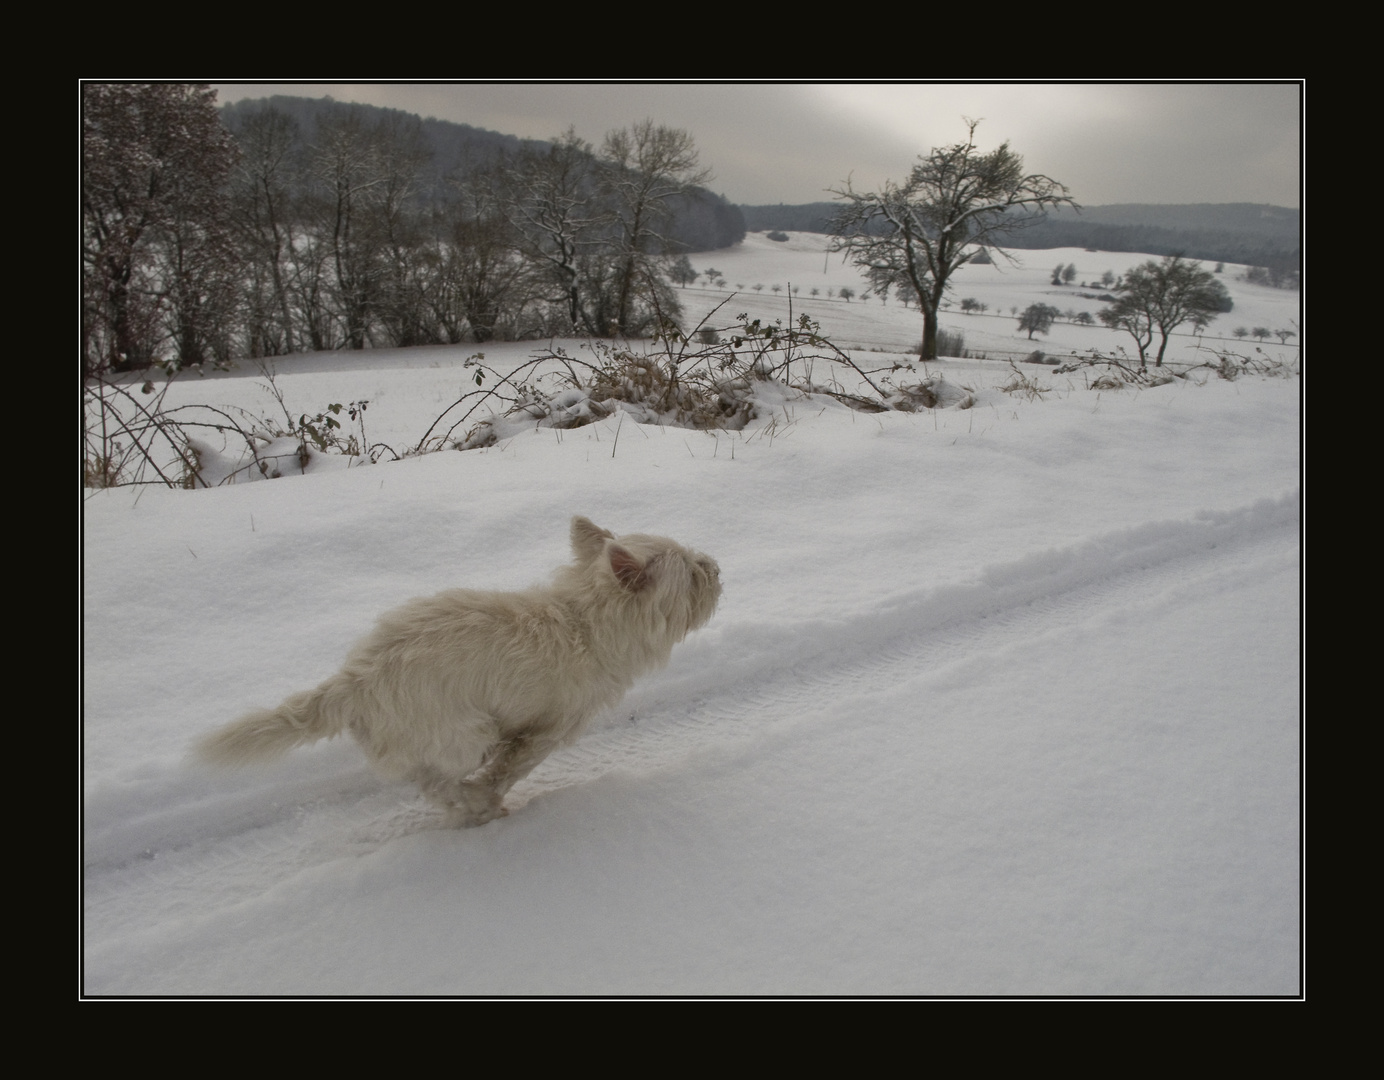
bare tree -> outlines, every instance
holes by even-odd
[[[151,363],[167,332],[165,318],[171,316],[174,341],[183,362],[195,362],[216,300],[211,297],[233,273],[233,252],[225,236],[226,198],[225,183],[236,156],[235,145],[216,113],[215,92],[203,83],[85,83],[82,88],[83,362],[85,373],[133,368]]]
[[[834,193],[846,203],[833,221],[834,250],[845,252],[854,264],[864,270],[874,287],[893,286],[914,294],[924,317],[922,358],[935,359],[938,311],[953,273],[983,249],[1005,253],[997,244],[1003,237],[1039,219],[1038,210],[1059,205],[1075,205],[1064,186],[1045,176],[1023,173],[1022,159],[1010,150],[1007,142],[989,154],[979,152],[974,136],[978,121],[967,120],[967,141],[934,150],[920,160],[902,186],[887,182],[882,192],[856,193],[849,184]]]
[[[437,261],[425,239],[428,233],[419,199],[423,173],[433,156],[423,137],[420,119],[392,112],[381,119],[373,134],[380,158],[382,182],[373,206],[378,216],[381,248],[378,295],[375,306],[390,345],[399,346],[438,343],[441,339],[440,329],[432,317],[432,294],[438,286]]]
[[[379,146],[357,109],[325,114],[319,120],[309,165],[315,182],[316,228],[326,240],[326,252],[334,273],[335,311],[343,322],[347,347],[362,350],[376,309],[380,285],[382,234],[374,205],[380,200],[387,175]]]
[[[689,258],[684,253],[669,270],[669,276],[683,288],[689,284],[695,282],[700,275],[692,266]]]
[[[517,249],[517,237],[505,215],[505,202],[499,188],[500,174],[494,170],[474,171],[455,184],[456,196],[447,209],[444,234],[438,239],[439,284],[432,294],[435,316],[449,342],[457,343],[469,335],[476,343],[518,333],[518,321],[531,292],[532,270]]]
[[[1019,318],[1018,330],[1028,332],[1028,339],[1032,340],[1034,332],[1048,333],[1060,312],[1056,307],[1040,303],[1036,303],[1027,307]]]
[[[1106,326],[1128,332],[1135,340],[1142,369],[1146,369],[1148,356],[1155,334],[1161,338],[1155,359],[1155,367],[1162,365],[1170,335],[1179,326],[1189,323],[1197,330],[1204,329],[1218,313],[1232,310],[1231,298],[1223,285],[1197,263],[1184,261],[1180,256],[1169,256],[1160,262],[1150,261],[1130,270],[1123,279],[1117,300],[1098,316]]]
[[[698,155],[692,136],[685,131],[664,126],[647,119],[633,127],[607,133],[602,152],[605,181],[613,201],[614,237],[618,267],[615,277],[615,324],[610,331],[628,335],[643,330],[648,315],[636,315],[637,299],[663,276],[656,260],[673,250],[673,244],[661,231],[669,216],[669,203],[674,197],[691,193],[693,189],[711,179],[710,170],[698,168]]]
[[[593,200],[597,179],[590,145],[576,135],[573,127],[543,151],[527,151],[505,171],[505,217],[517,234],[522,253],[535,265],[565,313],[568,332],[582,327],[598,334],[585,310],[582,292],[582,258],[600,243],[600,228],[608,222],[608,216]]]
[[[172,186],[177,192],[161,241],[156,247],[156,272],[160,285],[165,325],[179,368],[211,361],[228,362],[232,354],[232,325],[241,293],[239,253],[234,242],[227,204],[220,184],[215,191],[196,192],[201,180],[180,175],[172,179]]]
[[[293,156],[298,143],[298,126],[295,120],[271,106],[248,115],[235,133],[242,155],[233,176],[233,204],[235,224],[246,251],[247,301],[245,314],[246,352],[253,357],[291,353],[300,348],[290,296],[290,270],[294,244],[292,199],[296,180]]]

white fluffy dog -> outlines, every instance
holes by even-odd
[[[427,797],[445,808],[450,826],[475,826],[505,814],[503,795],[559,745],[572,739],[596,713],[618,702],[639,675],[667,664],[673,645],[710,619],[722,591],[716,561],[664,537],[637,534],[618,538],[579,515],[570,523],[574,561],[558,570],[551,585],[514,593],[455,590],[413,600],[381,617],[374,631],[354,648],[341,671],[313,690],[294,694],[275,709],[255,711],[200,741],[198,751],[204,759],[232,765],[274,757],[293,748],[350,731],[382,774],[417,782]]]

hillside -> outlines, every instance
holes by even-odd
[[[1023,250],[1066,247],[1159,255],[1178,253],[1197,259],[1232,262],[1288,270],[1301,262],[1301,211],[1258,204],[1114,204],[1082,207],[1080,213],[1061,209],[1050,212],[1046,221],[1013,236],[1009,245]],[[351,110],[371,124],[390,116],[419,120],[429,156],[427,189],[435,200],[447,197],[446,178],[495,164],[523,150],[540,148],[548,144],[467,125],[374,106],[339,103],[330,98],[275,97],[245,100],[222,106],[223,121],[233,130],[256,111],[271,107],[292,117],[304,130],[310,130],[320,115],[333,110]],[[733,245],[745,231],[773,230],[827,232],[838,204],[828,201],[800,204],[736,205],[706,190],[694,201],[678,207],[670,236],[693,253]]]
[[[1049,211],[1046,220],[1011,236],[1006,246],[1027,250],[1063,247],[1158,255],[1181,253],[1191,258],[1284,268],[1296,267],[1300,260],[1301,218],[1300,210],[1251,204],[1116,204]],[[839,205],[830,201],[798,205],[740,206],[748,231],[768,230],[826,232]]]
[[[235,134],[249,117],[270,108],[291,117],[303,137],[309,137],[320,117],[329,113],[349,113],[359,117],[366,128],[388,119],[418,123],[427,161],[417,197],[426,205],[440,205],[453,196],[449,180],[499,165],[525,151],[544,151],[550,144],[541,140],[529,140],[465,124],[369,105],[340,103],[329,97],[314,99],[278,95],[262,99],[245,99],[221,107],[222,121]],[[745,233],[741,212],[721,196],[699,187],[693,197],[671,200],[672,217],[665,234],[682,250],[696,252],[724,247],[737,242]]]

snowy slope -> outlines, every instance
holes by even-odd
[[[205,491],[90,492],[84,505],[84,992],[91,994],[1297,994],[1299,986],[1300,379],[1183,380],[1147,391],[1095,392],[1062,376],[1039,401],[1000,393],[1006,366],[944,361],[947,378],[977,391],[978,408],[862,415],[824,399],[781,398],[744,432],[718,435],[630,424],[525,432],[493,447]],[[579,512],[618,532],[660,531],[716,556],[726,589],[718,615],[577,744],[552,757],[510,794],[511,816],[475,830],[447,831],[411,787],[378,780],[351,743],[320,744],[262,769],[219,774],[187,762],[188,745],[206,731],[329,675],[376,615],[406,598],[458,585],[503,588],[532,584],[565,559],[566,519]],[[421,433],[461,380],[462,349],[367,354],[331,369],[285,361],[279,383],[296,408],[372,395],[372,439]],[[233,402],[264,393],[246,373],[186,385]]]

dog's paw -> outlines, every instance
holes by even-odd
[[[482,809],[471,809],[464,807],[454,807],[448,810],[446,820],[448,827],[455,828],[468,828],[480,826],[498,818],[508,816],[509,811],[501,805],[497,807],[486,807]]]

